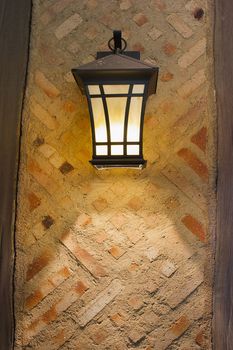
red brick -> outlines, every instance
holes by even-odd
[[[112,13],[114,14],[106,14],[102,17],[100,18],[100,22],[107,26],[108,27],[112,27],[113,23],[115,22],[114,19],[114,15],[116,14]]]
[[[137,230],[133,228],[129,227],[128,227],[124,229],[124,232],[129,240],[134,244],[135,244],[140,240],[142,236],[140,232]]]
[[[75,228],[84,228],[89,225],[90,225],[92,221],[91,217],[87,214],[85,213],[81,213],[83,214],[80,214],[75,224]]]
[[[43,60],[45,60],[51,65],[55,65],[59,66],[63,64],[64,64],[64,58],[52,47],[48,45],[46,45],[43,41],[39,47],[39,53],[43,58]]]
[[[75,286],[75,290],[79,295],[83,295],[84,293],[88,288],[82,281],[78,281],[76,285]]]
[[[110,317],[110,318],[115,325],[120,327],[124,325],[125,321],[125,317],[120,313],[114,313],[116,314],[112,314]]]
[[[47,25],[51,20],[52,22],[53,17],[52,14],[51,14],[47,11],[48,12],[43,13],[41,17],[40,18],[40,19],[43,24],[43,25]]]
[[[62,269],[58,271],[58,274],[65,278],[68,278],[70,276],[71,272],[67,267],[63,267]]]
[[[57,312],[55,306],[52,306],[49,310],[42,315],[42,318],[43,322],[47,323],[47,324],[51,322],[52,321],[54,321],[57,317]]]
[[[170,113],[174,110],[175,106],[175,105],[174,101],[168,100],[166,100],[162,102],[159,106],[159,107],[162,111],[165,114]]]
[[[93,202],[92,203],[93,207],[94,206],[96,210],[101,212],[102,211],[107,208],[108,204],[107,200],[104,198],[100,197]]]
[[[108,237],[105,231],[101,231],[96,234],[94,234],[94,238],[97,243],[102,244]]]
[[[33,102],[32,104],[31,102],[30,109],[31,111],[47,128],[51,130],[55,130],[58,126],[58,124],[56,118],[56,117],[50,115],[49,112],[42,107],[37,103]],[[39,146],[38,141],[38,137],[36,146]],[[41,140],[40,138],[39,140]]]
[[[139,264],[135,263],[137,262],[133,262],[129,265],[128,270],[131,272],[133,272],[138,270],[139,268]]]
[[[88,0],[87,3],[88,8],[93,10],[94,9],[96,8],[98,4],[97,0]]]
[[[136,211],[137,211],[143,206],[143,202],[142,201],[139,197],[136,196],[132,198],[131,199],[128,203],[128,206],[132,209]]]
[[[101,277],[106,276],[106,272],[102,266],[90,253],[80,246],[77,242],[72,236],[72,234],[68,231],[63,234],[61,238],[61,242],[63,243],[80,262],[84,267],[86,267],[91,274],[96,277]]]
[[[138,26],[141,26],[148,22],[148,20],[146,16],[142,13],[140,13],[136,14],[133,18],[133,19]]]
[[[180,336],[187,330],[190,325],[190,322],[187,316],[181,316],[180,319],[179,319],[174,323],[170,329],[170,330],[176,337],[176,338]]]
[[[131,342],[136,345],[137,344],[138,344],[144,339],[146,335],[144,329],[138,327],[133,329],[129,332],[129,335],[128,335]]]
[[[84,289],[83,287],[81,292],[78,286],[78,289],[77,286],[81,284],[84,285],[84,283],[80,281],[78,281],[65,295],[51,306],[50,305],[49,309],[40,316],[33,320],[29,316],[29,323],[28,327],[26,327],[24,334],[24,340],[23,338],[24,345],[28,344],[31,338],[35,336],[37,334],[43,329],[50,323],[57,319],[58,315],[69,307],[84,293]],[[88,288],[86,285],[85,290]]]
[[[28,162],[28,170],[31,175],[36,179],[38,183],[42,186],[51,194],[52,194],[58,190],[58,186],[54,179],[50,178],[50,177],[45,171],[41,169],[39,165],[35,160],[29,159]]]
[[[206,165],[200,160],[197,157],[191,150],[184,148],[179,151],[178,150],[178,155],[193,169],[200,178],[206,182],[208,181],[208,169]]]
[[[160,78],[161,81],[163,82],[167,82],[173,79],[174,75],[170,72],[168,71],[164,73],[163,73],[161,77]]]
[[[28,195],[29,207],[30,211],[32,211],[38,207],[41,203],[41,200],[35,193],[31,192]]]
[[[142,52],[143,54],[145,50],[145,49],[143,45],[140,43],[138,42],[133,45],[133,50]]]
[[[181,114],[181,116],[173,123],[172,123],[168,137],[168,138],[172,140],[177,140],[180,136],[185,134],[185,132],[189,127],[194,125],[194,124],[201,114],[205,113],[206,104],[207,102],[205,98],[199,100],[188,108],[188,110]]]
[[[42,300],[43,296],[42,292],[39,290],[36,291],[27,297],[25,302],[25,306],[27,309],[31,309],[35,306]]]
[[[73,113],[77,108],[74,102],[70,101],[71,100],[67,100],[63,103],[62,107],[64,111],[69,113]]]
[[[195,144],[204,152],[206,151],[207,141],[207,129],[206,127],[202,127],[196,134],[192,136],[191,141],[191,142]]]
[[[35,73],[35,81],[36,85],[37,85],[45,92],[48,97],[56,97],[60,95],[60,91],[47,79],[43,73],[37,70]]]
[[[98,331],[91,335],[91,337],[95,344],[99,345],[104,342],[104,341],[108,336],[108,335],[107,331],[103,329],[99,329]]]
[[[118,229],[120,229],[127,221],[127,220],[124,214],[120,213],[117,213],[116,215],[111,218],[111,220],[110,220],[113,225]]]
[[[113,246],[108,250],[111,255],[116,259],[119,259],[125,252],[124,250],[117,246]]]
[[[163,175],[166,177],[173,183],[189,198],[193,201],[199,206],[204,209],[206,208],[206,200],[202,192],[192,185],[183,175],[183,174],[178,171],[175,167],[170,164],[168,164],[162,171]]]
[[[183,218],[182,219],[183,224],[195,235],[202,241],[204,242],[206,237],[204,228],[202,224],[196,219],[191,215],[189,215],[191,214],[187,215]]]
[[[31,309],[34,307],[44,298],[63,282],[66,279],[71,275],[71,271],[65,266],[64,267],[57,271],[56,271],[46,279],[40,281],[40,288],[35,291],[27,297],[25,304],[25,305],[27,309]]]
[[[196,344],[197,344],[202,348],[204,349],[205,341],[205,335],[203,331],[204,330],[202,330],[198,332],[195,338],[195,340]]]
[[[53,343],[60,345],[61,344],[65,341],[66,337],[65,329],[61,329],[56,335],[52,337]]]
[[[128,304],[135,310],[140,310],[144,305],[143,298],[138,295],[135,295],[131,296],[128,300]]]
[[[166,5],[164,1],[160,0],[155,0],[154,2],[157,7],[160,11],[164,11],[166,9]]]
[[[32,262],[28,267],[27,271],[26,280],[28,281],[31,279],[39,272],[51,262],[54,258],[54,256],[51,251],[47,250],[40,255],[34,258]]]
[[[84,33],[86,37],[90,40],[94,40],[98,34],[98,30],[94,27],[89,27],[87,31]]]
[[[176,51],[177,47],[176,49],[176,46],[171,43],[167,42],[169,43],[166,43],[164,44],[163,49],[164,53],[168,56],[172,56]]]

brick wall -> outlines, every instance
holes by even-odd
[[[16,246],[17,250],[15,307],[16,311],[16,349],[57,350],[83,350],[108,349],[112,350],[139,349],[174,350],[211,349],[211,308],[212,234],[210,229],[214,224],[211,213],[214,208],[214,115],[210,97],[211,85],[211,8],[202,0],[183,1],[157,0],[98,0],[75,1],[71,0],[43,0],[34,2],[29,73],[23,121]],[[113,29],[122,29],[130,49],[140,49],[143,60],[154,63],[160,67],[157,95],[148,100],[145,119],[144,155],[148,162],[146,170],[115,170],[97,171],[87,162],[91,157],[91,135],[86,102],[73,80],[69,69],[94,59],[95,51],[104,49]]]

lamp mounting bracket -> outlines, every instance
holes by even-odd
[[[113,36],[108,42],[108,46],[110,50],[111,51],[105,51],[97,52],[96,59],[99,59],[113,54],[121,54],[140,60],[140,52],[138,51],[125,51],[127,47],[127,43],[125,39],[123,38],[122,37],[122,32],[119,30],[114,30],[113,32]]]

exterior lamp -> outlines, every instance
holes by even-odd
[[[158,72],[158,68],[146,63],[140,61],[140,52],[136,51],[125,51],[127,45],[125,40],[121,36],[121,31],[113,31],[113,38],[109,40],[108,45],[111,51],[105,52],[97,52],[96,60],[71,70],[82,93],[86,95],[89,109],[92,132],[92,148],[93,154],[91,164],[98,169],[106,168],[119,167],[142,168],[146,166],[146,162],[143,158],[143,126],[146,101],[148,96],[156,92]]]

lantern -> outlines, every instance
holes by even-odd
[[[113,37],[108,43],[111,51],[107,52],[97,52],[97,60],[71,70],[82,93],[86,95],[88,104],[92,131],[92,159],[90,162],[98,169],[114,167],[120,167],[141,168],[145,167],[146,162],[143,158],[143,126],[146,101],[148,96],[156,92],[158,72],[158,68],[146,63],[140,61],[140,52],[134,51],[125,51],[126,47],[126,42],[121,36],[121,31],[113,31]],[[110,46],[114,40],[114,47]],[[122,41],[124,46],[122,49]]]

